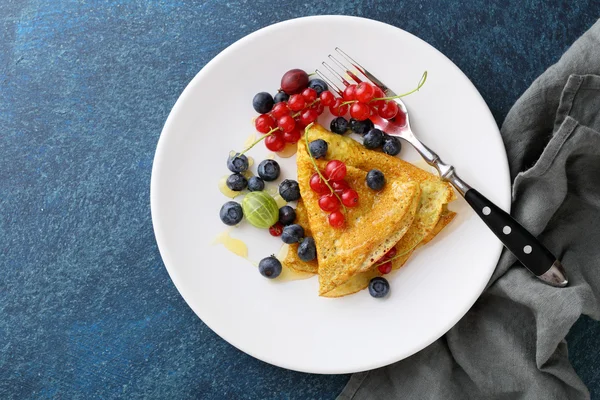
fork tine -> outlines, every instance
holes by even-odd
[[[335,90],[337,94],[341,97],[343,93],[342,89],[341,89],[323,73],[320,70],[316,69],[315,71],[329,86]]]
[[[359,71],[367,78],[373,83],[380,87],[382,90],[390,95],[396,95],[389,88],[366,69],[354,60],[342,50],[338,46],[334,49],[355,68]]]
[[[334,57],[331,55],[327,56],[342,70],[352,79],[357,83],[361,83],[363,81],[358,77],[348,68],[342,63]]]
[[[343,86],[348,86],[349,84],[349,82],[341,75],[325,62],[322,62],[322,65],[325,67],[335,76],[345,85]]]

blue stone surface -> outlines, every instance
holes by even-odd
[[[418,35],[446,54],[471,78],[500,124],[514,100],[600,16],[600,3],[593,0],[559,1],[507,0],[502,2],[441,0],[390,2],[339,0],[324,2],[223,1],[141,0],[1,0],[0,13],[0,398],[73,398],[334,399],[349,377],[312,375],[282,370],[251,358],[220,339],[193,314],[170,281],[155,244],[149,209],[149,186],[154,150],[165,119],[185,85],[217,53],[244,35],[275,22],[306,15],[341,14],[364,16],[389,23]],[[573,328],[568,339],[572,362],[594,396],[600,396],[600,326],[584,317]]]

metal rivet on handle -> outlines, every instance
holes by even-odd
[[[532,251],[532,247],[529,245],[527,245],[523,248],[523,252],[526,254],[530,254]]]
[[[503,229],[503,233],[506,235],[510,234],[512,230],[510,226],[505,226]]]
[[[485,215],[490,215],[491,211],[491,209],[487,206],[482,209],[482,213]]]

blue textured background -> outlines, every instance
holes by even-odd
[[[304,15],[341,14],[364,16],[393,24],[418,35],[449,56],[476,84],[500,124],[512,103],[545,68],[557,60],[564,50],[600,16],[599,1],[483,1],[408,0],[392,6],[390,2],[335,0],[326,2],[220,1],[198,2],[193,5],[185,1],[1,0],[0,13],[0,398],[90,398],[94,397],[199,398],[335,398],[349,376],[321,376],[296,373],[270,366],[243,354],[212,333],[187,307],[168,277],[155,244],[149,210],[149,186],[153,153],[164,121],[181,91],[202,66],[229,44],[251,32],[272,23]],[[576,324],[569,336],[569,350],[576,369],[595,395],[600,397],[600,326],[585,317]]]

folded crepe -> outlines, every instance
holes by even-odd
[[[370,190],[366,184],[366,172],[348,165],[345,180],[359,194],[359,204],[355,207],[344,209],[345,225],[341,228],[333,228],[328,221],[328,213],[321,210],[318,204],[319,196],[309,186],[310,177],[316,172],[315,163],[311,160],[304,142],[298,144],[297,160],[299,185],[303,203],[306,209],[311,232],[316,244],[319,280],[319,293],[324,294],[343,284],[356,274],[370,270],[372,265],[396,244],[399,239],[407,232],[412,222],[419,203],[420,189],[418,183],[390,179],[382,191]],[[316,166],[323,171],[327,162],[323,160],[316,160]]]
[[[388,185],[390,181],[403,182],[415,182],[419,185],[421,194],[415,216],[412,223],[403,236],[397,240],[396,249],[398,257],[392,261],[394,270],[400,268],[406,261],[417,247],[423,245],[431,240],[454,218],[455,214],[447,209],[446,205],[455,198],[454,192],[451,186],[438,177],[396,157],[389,156],[383,153],[366,149],[353,139],[332,133],[320,126],[314,125],[308,132],[310,140],[323,139],[329,144],[326,158],[339,160],[366,173],[373,168],[381,170],[385,174]],[[377,268],[370,268],[365,271],[354,274],[343,283],[330,290],[320,294],[327,297],[338,297],[354,293],[367,287],[369,282],[373,277],[382,275]],[[296,251],[290,251],[284,263],[294,269],[306,272],[318,273],[318,267],[314,262],[304,263],[297,256]],[[306,225],[305,206],[300,204],[297,211],[298,221],[302,220]],[[304,146],[301,141],[299,149]],[[397,238],[393,236],[390,241]]]

